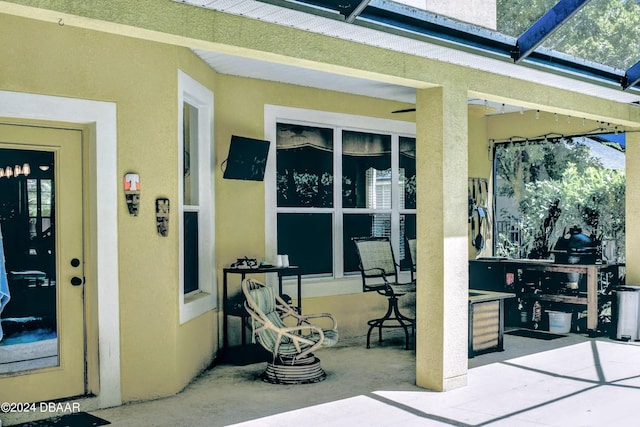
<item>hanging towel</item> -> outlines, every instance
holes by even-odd
[[[1,227],[0,230],[0,315],[10,299],[10,296],[7,277],[5,264],[4,249],[2,234]],[[2,340],[3,336],[2,326],[0,321],[0,341]]]

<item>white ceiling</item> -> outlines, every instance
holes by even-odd
[[[196,54],[211,66],[218,73],[298,85],[303,86],[330,90],[414,104],[416,100],[416,93],[414,88],[330,73],[283,64],[264,61],[203,50],[194,50]]]
[[[435,59],[489,72],[624,103],[639,102],[640,96],[632,91],[625,91],[600,82],[584,81],[580,76],[560,75],[554,70],[524,67],[506,60],[444,46],[380,31],[252,0],[173,0],[179,2],[304,30],[424,57]],[[196,54],[219,73],[298,85],[378,98],[406,103],[415,104],[415,88],[331,73],[279,63],[203,50],[195,50]],[[520,111],[523,107],[491,103],[487,112],[503,112]],[[484,104],[485,100],[473,100],[470,102]]]

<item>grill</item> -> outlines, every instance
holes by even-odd
[[[554,262],[561,264],[595,264],[598,258],[598,245],[595,239],[582,233],[582,228],[575,226],[570,229],[568,234],[564,233],[558,240],[555,246],[554,250],[550,251],[554,254]]]

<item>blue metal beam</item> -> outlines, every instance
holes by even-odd
[[[366,8],[370,1],[371,0],[362,0],[356,8],[347,16],[346,15],[345,21],[349,23],[353,23],[360,13]]]
[[[622,85],[623,91],[633,86],[640,81],[640,61],[635,64],[626,71],[624,76],[622,80]]]
[[[516,44],[515,49],[511,55],[515,63],[520,62],[530,54],[561,25],[574,15],[577,11],[585,5],[589,0],[560,0],[557,4],[548,11],[518,38]]]

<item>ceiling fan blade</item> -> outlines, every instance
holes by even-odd
[[[411,112],[415,112],[416,110],[416,108],[407,108],[409,109],[404,109],[393,111],[391,112],[394,113],[400,113]]]

